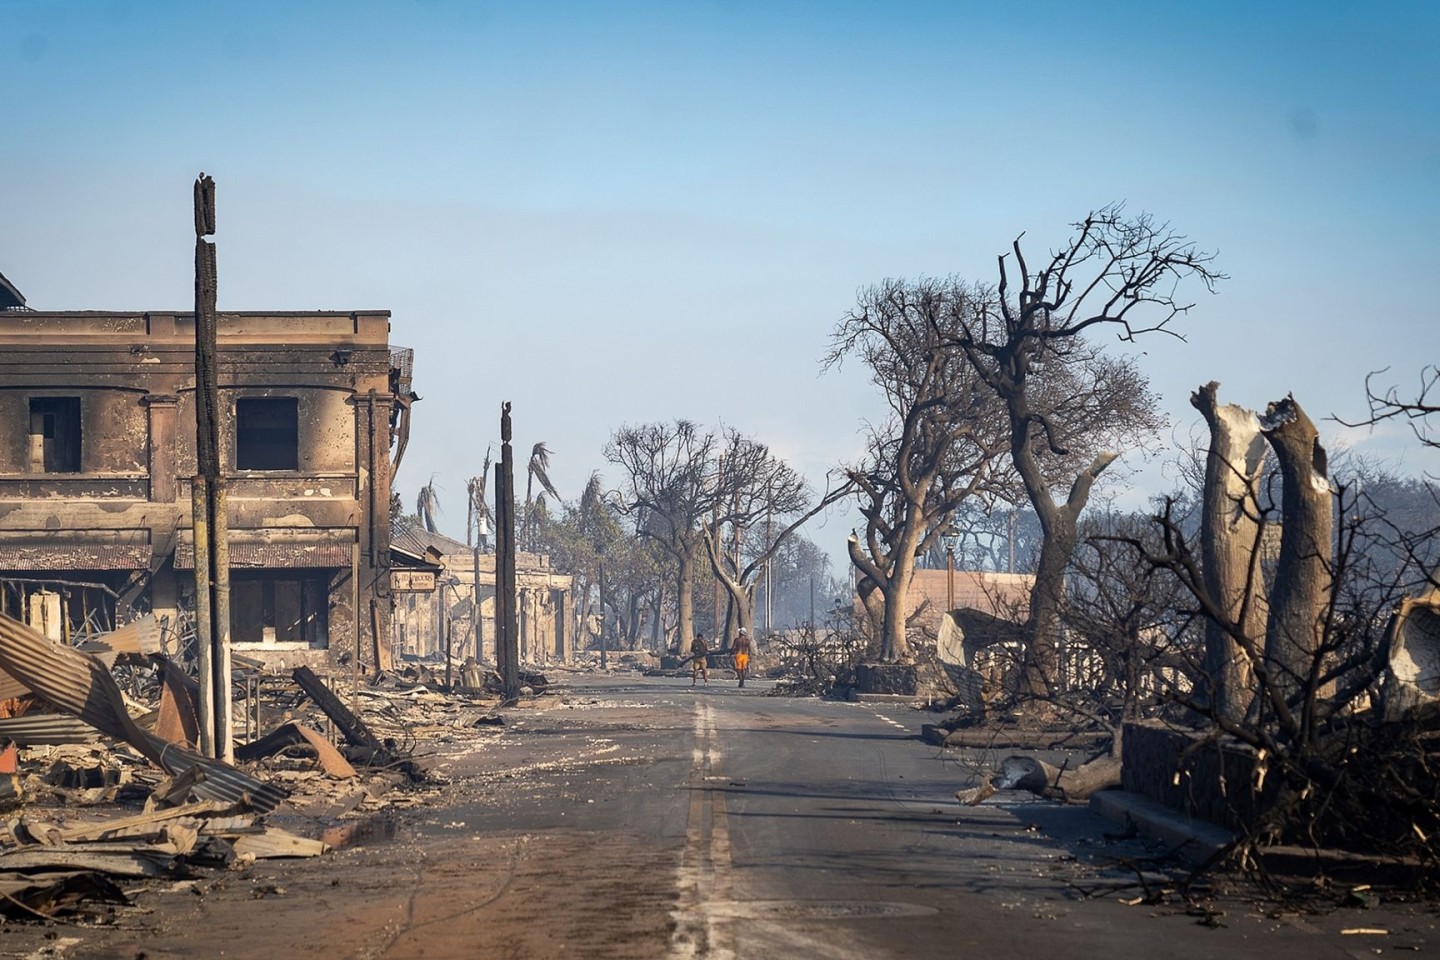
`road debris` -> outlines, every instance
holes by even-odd
[[[259,859],[319,856],[374,832],[374,819],[435,800],[443,783],[423,770],[414,752],[417,742],[485,743],[485,729],[502,730],[505,722],[483,670],[472,671],[472,685],[445,692],[427,667],[385,674],[345,693],[349,706],[318,673],[303,665],[286,677],[237,655],[234,691],[238,715],[243,707],[248,742],[237,743],[235,767],[197,753],[196,682],[184,664],[161,653],[151,617],[109,634],[79,638],[75,647],[53,641],[17,621],[0,617],[0,739],[0,778],[0,811],[9,817],[0,833],[0,917],[10,920],[98,916],[130,902],[129,887],[200,892],[206,873],[242,870]],[[543,674],[523,672],[527,688],[543,691],[550,683]]]

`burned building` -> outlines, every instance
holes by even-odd
[[[25,309],[0,310],[0,608],[61,638],[79,631],[108,629],[139,612],[154,611],[172,652],[188,633],[193,585],[190,479],[195,472],[195,318],[189,313],[44,312]],[[322,665],[346,652],[368,662],[389,628],[389,524],[392,437],[403,441],[410,397],[408,351],[391,351],[388,311],[221,313],[217,326],[223,473],[227,477],[232,634],[236,651],[265,660]]]
[[[414,527],[393,534],[394,550],[417,560],[433,557],[439,573],[419,590],[396,585],[393,643],[399,655],[422,658],[444,657],[448,641],[450,655],[458,660],[470,657],[493,664],[496,659],[495,592],[496,554],[479,550],[438,533]],[[533,664],[572,661],[574,654],[572,593],[573,577],[555,571],[547,555],[521,552],[516,555],[516,607],[520,661]],[[479,607],[474,606],[478,593]]]

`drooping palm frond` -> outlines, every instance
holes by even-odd
[[[487,449],[480,476],[471,478],[468,483],[467,546],[472,543],[472,530],[478,543],[481,522],[494,529],[494,517],[487,500],[488,476],[491,465],[491,452]]]
[[[592,511],[599,510],[603,504],[604,491],[602,479],[598,471],[593,471],[588,480],[582,492],[580,499],[580,506],[583,511]]]
[[[542,487],[552,498],[559,500],[560,496],[547,474],[550,463],[550,452],[546,444],[542,442],[536,444],[533,448],[528,468],[530,475],[539,480]],[[527,499],[529,499],[529,491],[527,487]]]
[[[435,486],[435,481],[433,475],[430,482],[420,488],[417,498],[416,511],[421,518],[427,532],[438,533],[438,526],[436,520],[436,515],[439,511],[438,496]]]
[[[556,499],[561,498],[548,477],[550,452],[544,441],[534,444],[527,469],[527,481],[523,523],[519,540],[525,549],[533,549],[534,529],[533,516],[534,512],[533,484],[538,479],[543,489]]]

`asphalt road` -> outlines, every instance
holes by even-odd
[[[406,958],[697,958],[771,960],[946,957],[1355,958],[1395,951],[1440,955],[1435,909],[1400,905],[1313,915],[1275,905],[1224,884],[1189,900],[1173,892],[1176,868],[1151,861],[1156,852],[1089,811],[1004,792],[978,807],[961,807],[952,795],[975,775],[965,759],[922,743],[916,735],[925,716],[901,704],[838,703],[768,696],[769,684],[717,679],[692,691],[687,679],[561,674],[557,692],[505,713],[505,726],[461,730],[437,745],[429,763],[452,782],[436,800],[400,818],[350,826],[350,842],[330,856],[306,861],[267,861],[184,892],[156,889],[102,928],[5,927],[0,933],[0,956],[35,958],[333,957],[399,960]]]
[[[603,834],[592,860],[553,864],[561,878],[608,878],[617,885],[632,877],[632,848],[669,851],[669,889],[612,898],[643,912],[664,908],[670,922],[664,949],[654,954],[655,935],[631,943],[634,956],[741,958],[881,958],[1008,956],[1257,957],[1372,957],[1377,949],[1440,949],[1434,913],[1380,914],[1355,910],[1310,917],[1222,889],[1190,899],[1174,894],[1146,903],[1185,871],[1155,862],[1160,853],[1084,807],[1070,807],[1006,792],[978,807],[960,807],[953,791],[975,782],[975,765],[998,757],[956,757],[918,740],[922,716],[907,705],[833,702],[767,696],[770,686],[717,679],[694,690],[683,679],[573,677],[562,708],[519,718],[485,762],[507,751],[544,771],[543,784],[469,809],[464,819],[485,830]],[[610,955],[586,940],[586,927],[564,924],[570,939],[550,943],[571,956]],[[609,844],[623,857],[612,873],[604,857]],[[603,881],[587,895],[609,900]],[[1340,933],[1345,930],[1384,928],[1385,934]]]

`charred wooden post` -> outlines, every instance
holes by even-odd
[[[478,535],[477,541],[473,551],[471,625],[471,632],[475,645],[475,659],[478,663],[484,659],[483,639],[483,630],[481,614],[480,575],[480,548]]]
[[[502,683],[502,694],[506,700],[518,697],[520,689],[515,554],[513,455],[511,443],[511,403],[502,404],[501,431],[501,465],[496,477],[496,595],[497,661]]]
[[[387,633],[382,626],[382,619],[380,605],[377,599],[372,596],[369,607],[369,625],[377,674],[389,672],[394,669],[394,661],[390,644],[386,639]]]
[[[1224,625],[1213,619],[1206,622],[1204,698],[1217,715],[1228,720],[1243,720],[1253,698],[1254,684],[1250,655],[1262,649],[1266,616],[1265,590],[1260,566],[1262,525],[1258,502],[1259,481],[1268,452],[1254,411],[1217,401],[1218,383],[1211,381],[1191,395],[1190,402],[1206,420],[1210,434],[1203,494],[1201,544],[1204,585],[1228,622]]]
[[[436,621],[438,634],[437,639],[437,645],[443,649],[445,654],[445,686],[448,692],[453,690],[453,681],[452,670],[453,660],[452,635],[447,623],[447,614],[444,596],[444,582],[438,582],[436,588],[437,603],[436,607],[437,613]]]
[[[197,472],[192,485],[192,520],[194,536],[196,631],[201,690],[200,713],[200,751],[207,757],[233,762],[233,738],[230,690],[231,685],[228,550],[225,483],[220,460],[220,422],[217,359],[217,267],[215,246],[204,238],[215,233],[215,185],[213,179],[201,173],[194,184],[196,388]]]
[[[292,671],[292,676],[297,684],[335,725],[349,743],[366,749],[378,755],[386,750],[383,744],[369,729],[362,719],[343,704],[318,675],[309,668],[302,666]]]

